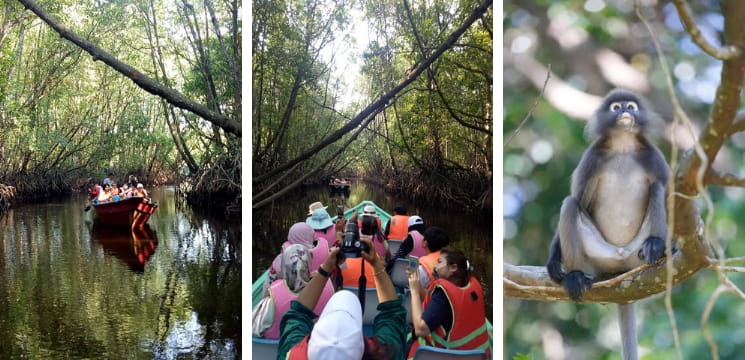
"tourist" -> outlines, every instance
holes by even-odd
[[[427,254],[423,246],[423,234],[425,230],[425,226],[422,218],[417,215],[413,215],[408,218],[408,234],[395,254],[391,257],[391,261],[388,262],[386,266],[387,271],[391,271],[396,258],[405,258],[410,255],[411,256],[421,257]]]
[[[431,226],[424,231],[422,245],[426,253],[427,254],[419,258],[419,272],[422,286],[426,289],[432,281],[434,281],[433,271],[438,262],[440,254],[440,250],[449,244],[449,238],[445,232],[440,227]]]
[[[313,254],[310,267],[311,273],[321,265],[329,255],[328,246],[316,246],[317,242],[315,239],[315,232],[311,226],[304,222],[300,222],[291,226],[286,240],[281,246],[281,252],[274,259],[269,269],[268,281],[264,282],[264,295],[268,295],[269,285],[274,281],[282,278],[281,269],[281,256],[285,249],[291,245],[298,244],[308,247]]]
[[[337,267],[339,248],[334,247],[329,256],[299,295],[296,301],[292,301],[290,310],[283,316],[280,326],[280,336],[277,359],[307,358],[311,360],[330,359],[384,359],[403,360],[406,331],[406,313],[391,281],[384,269],[384,262],[375,251],[363,252],[362,256],[375,268],[379,304],[377,308],[380,312],[375,316],[372,337],[364,337],[362,329],[363,312],[359,300],[354,293],[344,290],[335,293],[329,301],[315,324],[316,315],[310,310],[315,307],[330,274],[330,270]],[[369,239],[364,239],[368,246],[372,246]]]
[[[408,222],[409,216],[407,216],[407,209],[401,204],[397,204],[394,210],[394,214],[388,222],[385,228],[383,233],[386,239],[391,240],[404,240],[407,235],[408,231]]]
[[[471,275],[472,269],[464,254],[460,251],[450,248],[440,250],[437,264],[434,270],[435,279],[429,286],[423,303],[419,300],[423,294],[419,294],[421,287],[418,271],[407,271],[412,297],[412,322],[415,334],[418,338],[413,344],[409,352],[409,358],[413,358],[417,348],[422,345],[426,345],[449,349],[466,350],[482,349],[486,351],[486,358],[490,358],[490,347],[485,316],[485,303],[483,289],[479,281]]]
[[[281,316],[290,309],[290,302],[297,299],[298,294],[307,284],[310,280],[310,270],[312,254],[306,246],[299,244],[293,244],[284,249],[281,255],[281,277],[270,285],[268,293],[253,311],[253,324],[252,331],[254,336],[270,339],[279,339]],[[319,300],[313,310],[316,315],[320,314],[334,291],[330,282],[326,282]]]
[[[307,218],[306,221],[315,231],[315,237],[324,239],[327,244],[334,244],[336,238],[335,225],[325,208],[318,208],[312,212],[312,215]]]
[[[107,177],[103,179],[102,184],[105,185],[111,185],[115,182],[113,173],[109,172]]]

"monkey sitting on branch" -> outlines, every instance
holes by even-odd
[[[607,95],[586,128],[596,138],[583,154],[579,164],[572,174],[571,194],[563,200],[557,232],[553,239],[546,268],[552,280],[562,285],[571,299],[578,302],[582,300],[582,294],[592,286],[593,279],[584,272],[589,269],[598,278],[604,278],[630,270],[646,263],[654,265],[665,256],[665,240],[668,230],[665,203],[665,195],[669,174],[669,167],[660,151],[647,137],[650,128],[659,118],[638,96],[626,90],[616,89]],[[624,360],[637,359],[636,330],[633,303],[618,305]]]

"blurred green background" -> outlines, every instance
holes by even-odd
[[[553,73],[540,102],[522,129],[504,149],[504,262],[516,265],[544,265],[548,254],[548,248],[557,224],[561,201],[569,192],[570,175],[588,143],[583,134],[585,122],[603,95],[615,87],[627,88],[645,96],[668,125],[655,141],[669,160],[673,138],[681,149],[691,149],[692,137],[684,130],[671,131],[672,105],[650,34],[635,12],[632,0],[547,1],[505,1],[503,15],[504,39],[504,138],[511,136],[539,96],[549,65]],[[621,359],[616,305],[526,301],[508,298],[504,300],[504,359]],[[644,15],[651,23],[673,75],[674,88],[697,133],[706,123],[720,78],[721,62],[703,53],[686,33],[671,2],[644,0],[641,4]],[[701,328],[701,314],[718,282],[713,271],[704,270],[674,288],[672,301],[685,359],[708,359],[712,357]],[[676,359],[671,327],[662,294],[638,302],[637,320],[640,355],[643,359]],[[745,189],[709,186],[708,190],[715,205],[711,234],[725,246],[728,256],[745,256],[745,242],[740,227]],[[745,346],[745,301],[727,293],[717,300],[708,324],[717,343],[720,359],[742,359]],[[721,46],[724,18],[718,1],[688,1],[704,38]],[[715,160],[714,168],[743,175],[744,135],[738,134],[728,141]],[[737,286],[745,286],[742,275],[729,276]],[[703,215],[708,214],[703,203],[698,203]]]

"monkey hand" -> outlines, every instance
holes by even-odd
[[[655,236],[649,236],[643,243],[641,248],[638,253],[638,257],[642,260],[647,262],[648,264],[653,265],[657,263],[661,259],[665,256],[665,240],[659,237]],[[676,250],[673,244],[673,251]]]
[[[556,261],[550,260],[546,265],[547,270],[549,275],[552,280],[558,284],[562,284],[563,280],[564,280],[565,274],[562,269],[561,261]]]
[[[584,272],[577,270],[571,271],[565,275],[563,283],[566,291],[568,295],[573,301],[578,302],[582,302],[582,294],[591,288],[592,284],[592,279],[585,275]]]

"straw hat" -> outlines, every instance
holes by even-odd
[[[309,205],[309,211],[307,215],[310,216],[313,214],[314,210],[321,209],[325,209],[328,207],[323,205],[321,202],[315,202]]]

